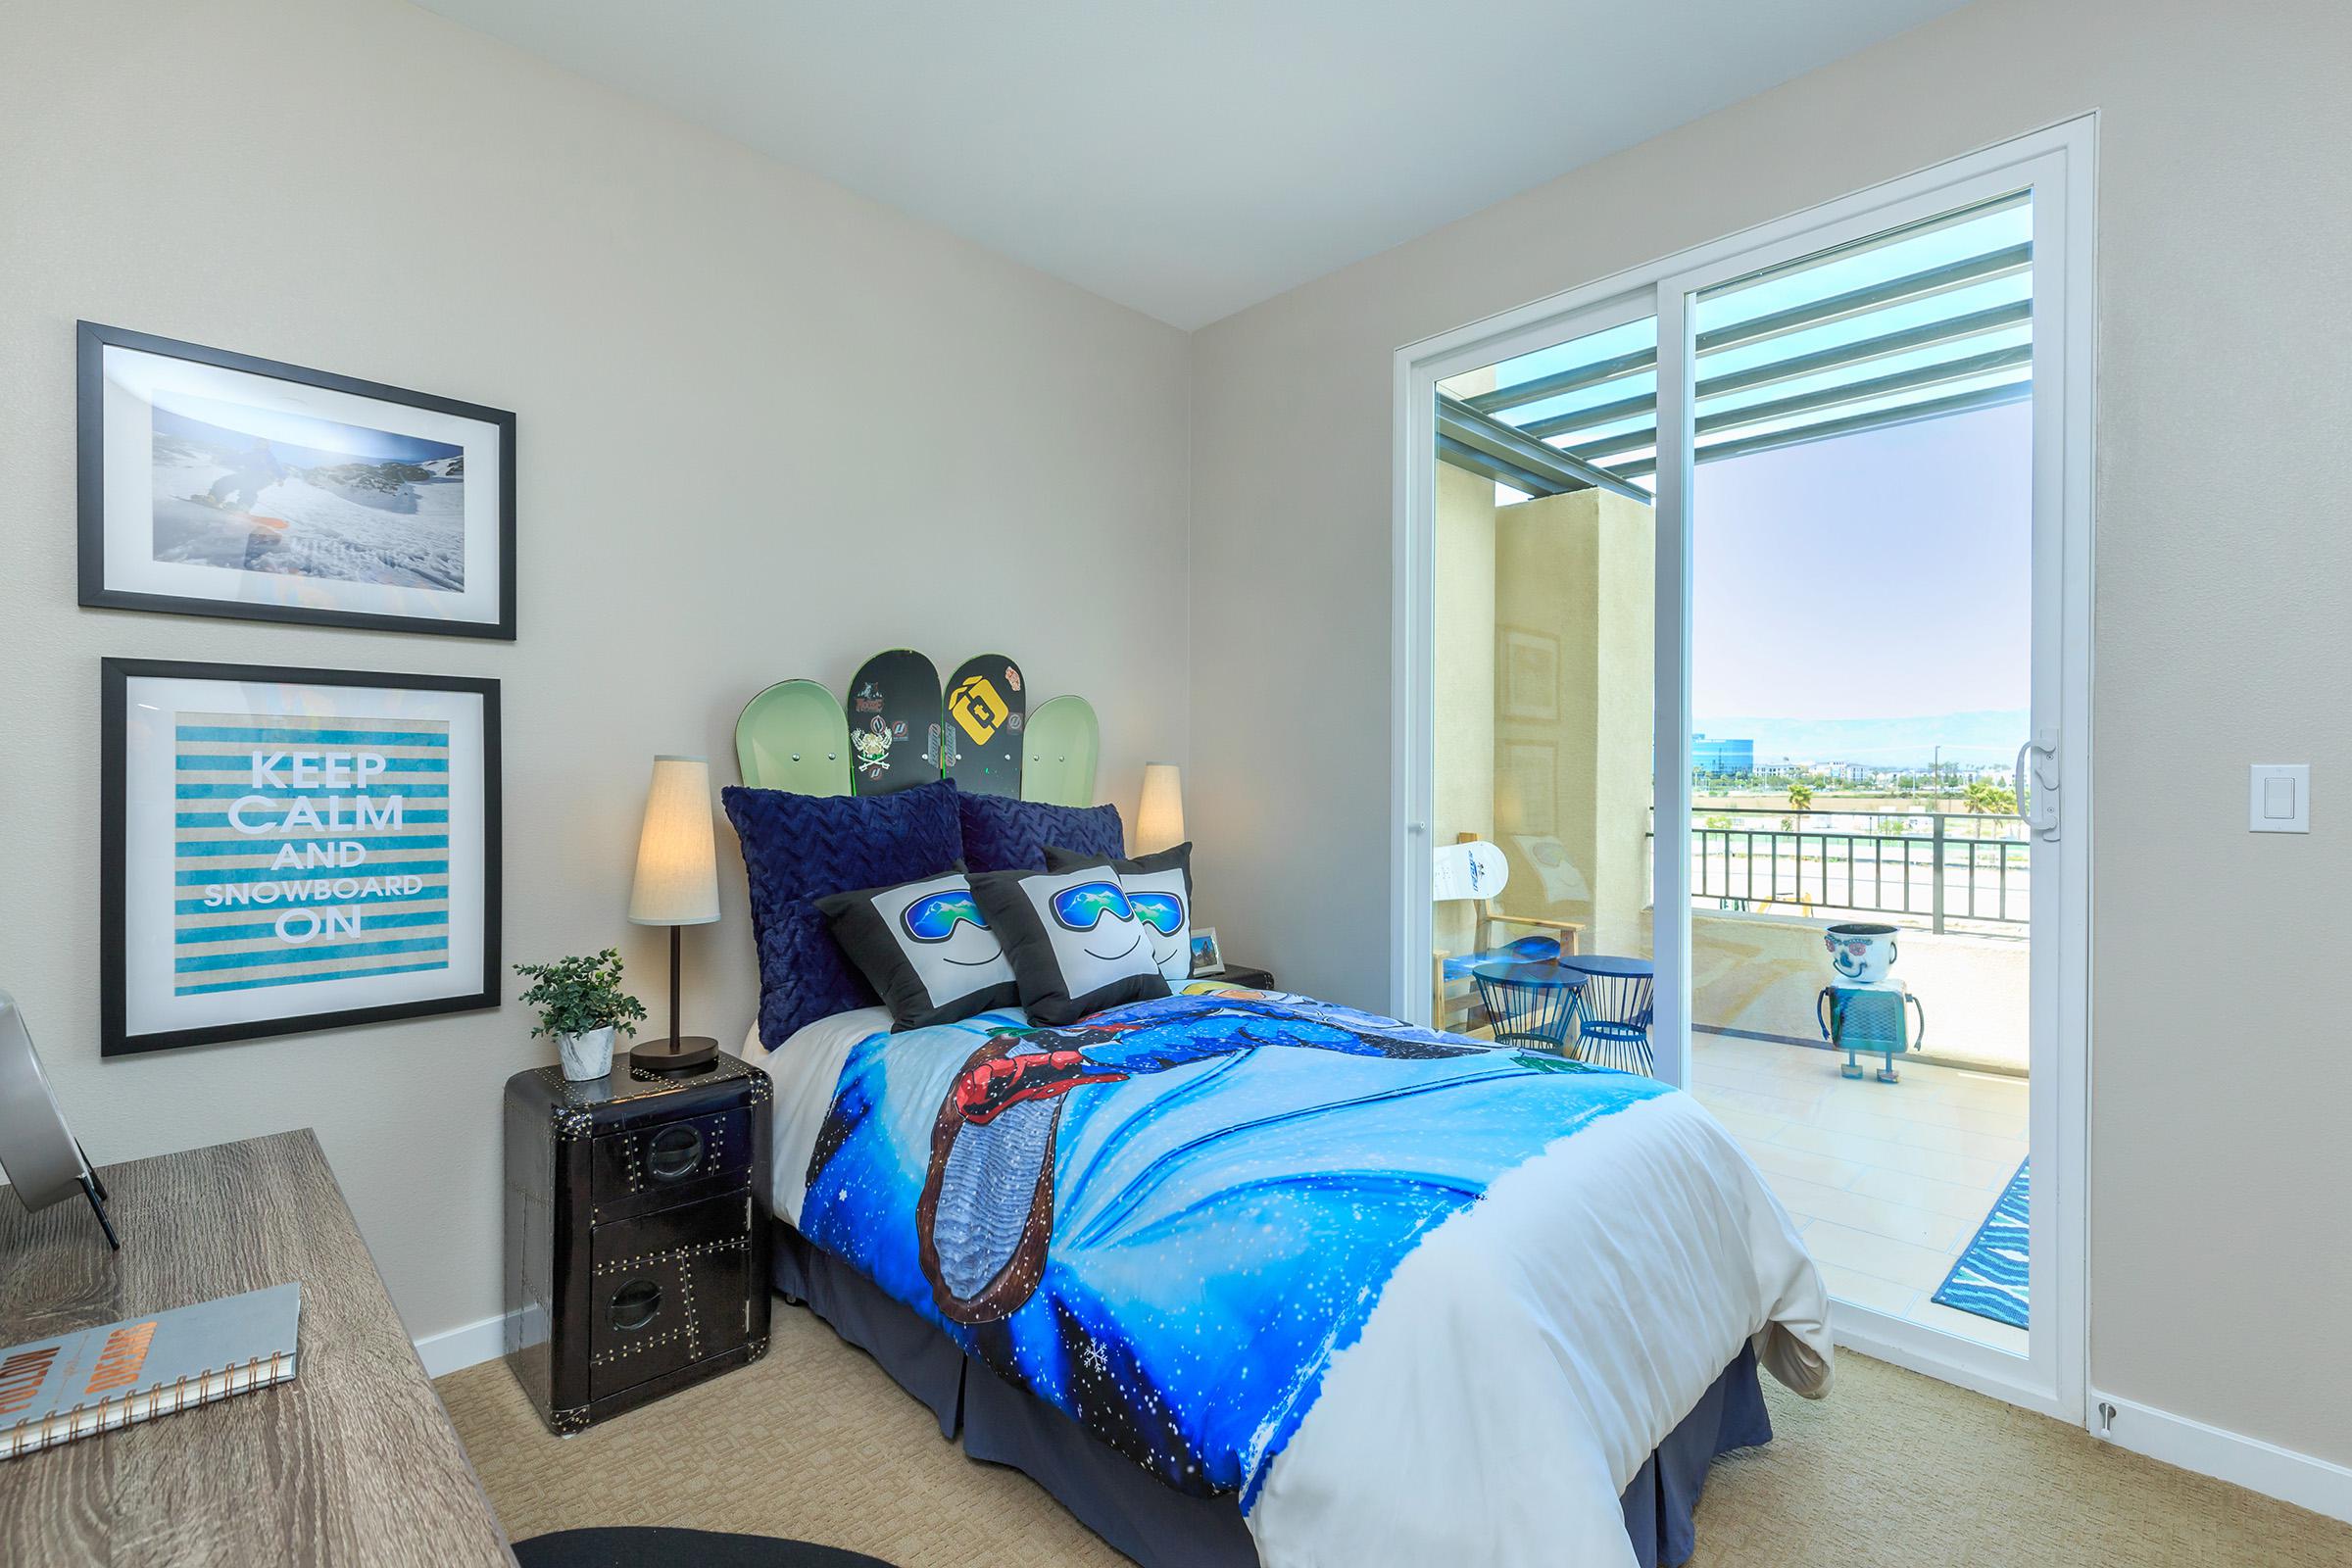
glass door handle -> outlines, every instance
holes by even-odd
[[[2013,792],[2030,834],[2037,834],[2047,842],[2056,842],[2059,837],[2059,814],[2054,797],[2058,788],[2056,776],[2046,776],[2038,762],[2032,769],[2033,794],[2028,796],[2029,759],[2037,753],[2056,763],[2058,752],[2057,731],[2044,729],[2020,747],[2013,769]],[[2046,816],[2042,811],[2045,801],[2049,808]]]

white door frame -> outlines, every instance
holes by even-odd
[[[1834,1326],[1838,1343],[2079,1424],[2086,1424],[2087,1246],[2084,1198],[2089,1094],[2089,867],[2095,115],[2087,115],[1403,348],[1395,353],[1395,500],[1393,556],[1391,1011],[1424,1020],[1433,915],[1429,897],[1434,709],[1435,392],[1440,379],[1655,312],[1659,316],[1655,756],[1657,821],[1689,819],[1690,335],[1685,329],[1691,293],[1717,281],[2029,184],[2034,189],[2034,728],[2062,728],[2057,842],[2035,845],[2032,1146],[2035,1153],[2032,1289],[2038,1327],[2023,1359],[1885,1314],[1837,1303]],[[1689,859],[1684,835],[1660,831],[1653,840],[1654,907],[1683,915],[1653,922],[1658,982],[1655,1035],[1659,1077],[1683,1086],[1689,1078]]]

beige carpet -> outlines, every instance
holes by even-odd
[[[501,1519],[514,1538],[593,1524],[668,1524],[794,1537],[860,1549],[908,1568],[959,1568],[971,1564],[1095,1565],[1124,1562],[1018,1472],[972,1463],[875,1364],[804,1310],[779,1304],[766,1359],[564,1442],[544,1430],[503,1363],[492,1362],[442,1378],[438,1386]],[[2352,1528],[2094,1442],[2084,1433],[1854,1354],[1842,1354],[1832,1397],[1808,1404],[1765,1378],[1777,1441],[1716,1463],[1699,1511],[1697,1564],[1707,1568],[1954,1564],[1987,1568],[2098,1565],[2102,1568],[2339,1568],[2352,1563]]]

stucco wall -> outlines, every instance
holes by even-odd
[[[1435,593],[1439,638],[1435,656],[1433,732],[1436,755],[1431,844],[1450,846],[1461,832],[1488,838],[1494,833],[1495,551],[1495,490],[1492,481],[1446,464],[1437,475]],[[1475,914],[1468,900],[1439,905],[1433,912],[1433,944],[1447,955],[1467,952],[1475,938]]]
[[[1650,508],[1624,497],[1586,489],[1517,504],[1498,510],[1494,603],[1496,834],[1513,870],[1503,903],[1510,912],[1578,922],[1587,952],[1627,954],[1648,951],[1638,920],[1645,901],[1651,739],[1649,688],[1653,663],[1654,532]]]

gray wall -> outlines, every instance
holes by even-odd
[[[2333,697],[2352,683],[2343,585],[2352,578],[2344,428],[2352,419],[2352,117],[2344,90],[2352,10],[2327,0],[2234,8],[2174,0],[1985,1],[1202,330],[1194,340],[1194,764],[1188,779],[1203,904],[1215,900],[1227,949],[1304,990],[1376,1005],[1386,998],[1393,350],[1401,345],[2095,108],[2100,111],[2094,1015],[2090,1374],[2102,1390],[2340,1463],[2350,1462],[2352,1208],[2344,1200],[2344,1118],[2352,1094],[2341,977],[2352,819],[2330,807],[2352,775],[2352,740]],[[2320,803],[2310,838],[2247,836],[2246,763],[2308,760]]]
[[[492,1012],[103,1061],[97,1056],[98,664],[108,655],[494,675],[505,684],[507,957],[525,960],[618,944],[660,1022],[666,936],[622,921],[639,815],[654,752],[705,752],[731,781],[734,714],[767,681],[813,675],[840,687],[865,654],[912,644],[946,664],[998,646],[1024,662],[1038,696],[1081,691],[1103,716],[1102,793],[1131,812],[1143,760],[1186,755],[1186,341],[1180,333],[951,238],[394,0],[0,6],[0,481],[9,515],[0,535],[0,982],[23,1002],[68,1112],[100,1161],[314,1125],[413,1332],[428,1336],[499,1309],[499,1087],[513,1071],[554,1059],[518,1004]],[[75,609],[74,321],[80,317],[516,410],[519,418],[520,640],[510,646]],[[742,873],[722,820],[724,922],[687,932],[688,1027],[739,1041],[757,1003]]]

